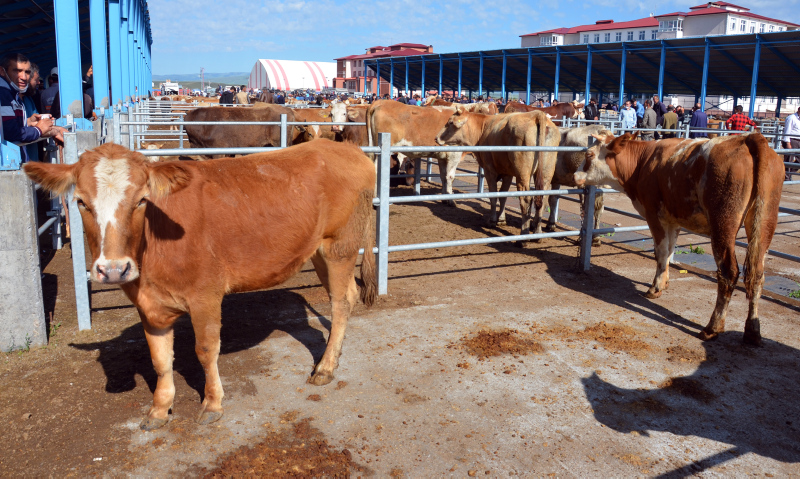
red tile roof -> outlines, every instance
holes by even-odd
[[[690,10],[693,10],[702,8],[706,8],[713,4],[723,6],[727,6],[749,11],[749,9],[745,7],[743,7],[726,2],[722,1],[717,1],[719,2],[708,2],[708,3],[692,7],[690,7]]]
[[[429,45],[410,43],[400,43],[396,44],[390,45],[390,47],[402,47],[421,48],[427,48]]]
[[[692,16],[712,14],[730,14],[738,16],[762,20],[780,24],[798,27],[799,25],[782,20],[775,19],[747,12],[736,12],[714,7],[697,9],[687,13],[685,12],[672,12],[674,13],[656,15],[656,18],[670,16]]]

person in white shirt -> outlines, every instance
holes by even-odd
[[[786,119],[784,127],[783,147],[787,149],[800,149],[800,106],[794,114],[789,115]],[[787,162],[800,163],[800,154],[790,154],[785,156],[783,161]]]

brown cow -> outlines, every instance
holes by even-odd
[[[745,343],[759,346],[761,339],[757,305],[764,279],[763,272],[765,256],[776,227],[784,170],[781,158],[770,148],[767,140],[758,133],[712,139],[668,139],[655,142],[640,142],[628,133],[614,140],[612,136],[597,136],[599,142],[587,152],[584,168],[574,175],[577,185],[611,183],[626,193],[639,213],[645,217],[654,239],[657,268],[653,283],[646,293],[647,298],[658,298],[668,286],[669,266],[680,228],[710,236],[713,254],[717,265],[718,293],[716,306],[708,324],[699,335],[702,340],[712,339],[724,330],[725,318],[731,295],[738,281],[739,273],[735,250],[735,240],[740,227],[744,225],[748,239],[748,244],[744,267],[744,280],[749,306],[743,339]]]
[[[536,112],[512,114],[488,115],[460,111],[452,115],[435,139],[438,145],[481,146],[558,146],[560,137],[558,129],[543,112]],[[498,179],[502,181],[500,191],[509,191],[511,179],[515,177],[518,191],[528,191],[532,174],[534,179],[534,190],[544,190],[549,189],[556,162],[556,152],[473,152],[480,166],[484,168],[486,180],[490,191],[496,192]],[[529,234],[531,215],[531,197],[521,196],[520,201],[522,217],[521,234]],[[491,213],[488,221],[490,225],[505,224],[505,206],[506,198],[500,198],[499,216],[496,210],[496,198],[491,198]],[[532,227],[536,233],[541,233],[541,219],[544,206],[543,196],[534,196],[535,210]]]
[[[190,142],[191,147],[196,148],[266,147],[280,147],[280,125],[191,125],[192,121],[203,121],[272,122],[280,121],[280,115],[286,113],[288,122],[295,121],[294,110],[274,104],[266,104],[261,108],[243,108],[221,107],[198,108],[189,112],[184,118],[184,127]],[[305,134],[305,128],[295,127],[290,130],[290,134],[287,140],[287,146],[296,141],[302,142],[301,135]]]
[[[360,295],[368,306],[377,298],[374,271],[374,226],[371,216],[375,177],[374,166],[356,146],[321,140],[279,151],[203,162],[181,162],[147,163],[143,156],[111,142],[84,153],[75,165],[27,163],[24,171],[47,190],[63,195],[73,186],[92,256],[90,279],[103,284],[118,284],[139,312],[158,378],[153,405],[140,427],[148,431],[165,425],[175,394],[172,367],[174,322],[188,312],[195,332],[197,356],[206,374],[204,398],[197,421],[203,425],[221,418],[223,392],[217,364],[220,349],[221,301],[227,293],[261,290],[278,285],[296,273],[309,258],[332,302],[332,327],[325,353],[308,381],[318,386],[329,383],[337,366],[349,314],[359,297],[354,272],[360,246],[366,248],[360,271],[365,286]]]
[[[435,141],[437,133],[441,130],[455,110],[448,107],[433,107],[429,108],[402,104],[392,100],[380,100],[373,103],[367,111],[367,123],[369,146],[378,145],[378,133],[391,133],[391,146],[437,146]],[[417,152],[402,153],[410,160],[418,158],[434,158],[438,159],[443,194],[453,194],[452,185],[458,165],[462,158],[463,154],[458,152],[442,153],[437,153],[421,150]],[[445,204],[455,206],[455,201],[449,200]]]
[[[462,103],[454,103],[441,99],[436,96],[428,96],[422,106],[427,107],[433,107],[437,106],[442,107],[450,107],[466,111],[485,114],[494,115],[499,113],[497,104],[493,102],[460,104]]]
[[[548,107],[536,107],[527,105],[517,102],[509,102],[506,106],[504,113],[537,111],[542,111],[549,115],[553,121],[561,121],[563,117],[576,119],[580,117],[581,111],[576,108],[573,104],[568,102]]]
[[[336,103],[326,108],[306,108],[293,110],[296,122],[326,122],[343,123],[347,121],[347,107],[342,103]],[[325,138],[333,141],[336,140],[337,134],[341,132],[342,127],[338,125],[333,125],[329,126],[323,125],[307,125],[304,127],[307,134],[308,141],[317,138]]]
[[[351,142],[359,146],[368,146],[369,142],[367,129],[365,125],[348,125],[343,127],[341,133],[337,136],[337,140]],[[365,123],[368,106],[347,106],[346,122],[350,123]]]

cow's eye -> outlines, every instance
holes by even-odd
[[[147,202],[147,201],[146,197],[144,197],[138,202],[137,207],[137,208],[140,207],[145,206]]]
[[[78,198],[76,198],[76,203],[80,209],[81,208],[86,209],[86,206],[82,199]]]

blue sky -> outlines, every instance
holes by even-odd
[[[437,53],[520,47],[520,35],[548,29],[592,23],[600,19],[631,20],[649,15],[685,11],[691,6],[700,4],[702,0],[681,0],[670,2],[627,0],[561,0],[551,1],[499,0],[457,0],[427,2],[411,0],[148,0],[153,34],[153,72],[158,75],[199,72],[202,66],[209,72],[249,72],[257,58],[296,60],[331,61],[337,57],[362,53],[370,46],[407,42],[431,45]],[[800,0],[755,0],[735,3],[750,8],[753,13],[800,24]]]

